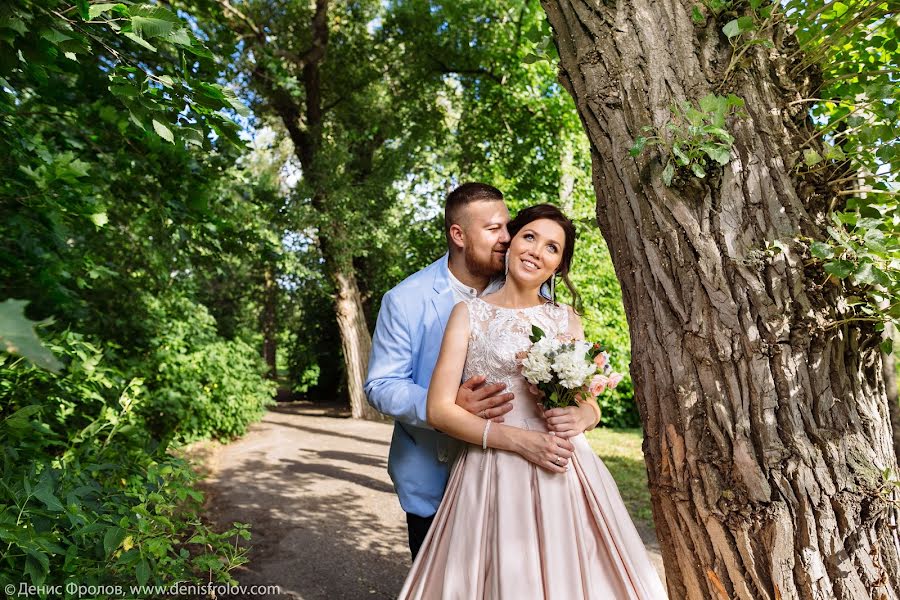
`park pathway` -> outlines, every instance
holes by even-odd
[[[191,449],[191,454],[201,459],[208,477],[202,486],[207,495],[206,515],[222,528],[237,520],[251,525],[249,563],[233,572],[241,585],[278,585],[280,595],[227,596],[231,599],[312,600],[395,598],[410,566],[405,520],[385,469],[392,428],[389,424],[351,420],[341,408],[293,403],[274,406],[244,437],[228,445],[202,444]],[[652,531],[644,532],[656,565],[661,565]]]

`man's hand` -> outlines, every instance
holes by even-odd
[[[547,422],[548,430],[558,436],[567,439],[574,437],[595,426],[599,420],[599,409],[595,408],[596,403],[592,401],[581,402],[578,406],[571,406],[563,408],[555,408],[548,410],[543,413]]]
[[[513,407],[511,401],[515,395],[511,393],[501,393],[507,387],[503,384],[485,384],[485,376],[474,376],[462,384],[456,396],[456,404],[473,414],[499,423],[503,421],[503,415],[511,411]]]

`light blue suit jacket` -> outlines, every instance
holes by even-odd
[[[438,356],[446,324],[456,302],[450,284],[447,254],[434,263],[409,277],[385,294],[377,320],[365,389],[369,402],[381,412],[394,418],[395,422],[388,463],[388,469],[404,511],[424,517],[435,514],[444,492],[452,462],[460,446],[459,442],[429,427],[426,421],[426,402],[427,390]]]

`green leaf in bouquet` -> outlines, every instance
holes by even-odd
[[[545,336],[545,332],[541,329],[535,325],[532,325],[532,333],[529,340],[533,343],[537,342]]]

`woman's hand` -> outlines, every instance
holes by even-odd
[[[576,406],[571,406],[563,408],[555,408],[544,411],[543,415],[547,422],[548,429],[560,437],[567,439],[574,437],[595,426],[599,420],[599,411],[587,402],[596,402],[592,400],[580,403]]]
[[[515,452],[530,462],[548,471],[559,473],[565,472],[574,451],[574,446],[569,440],[553,434],[526,430],[517,430],[521,433],[517,435]]]

